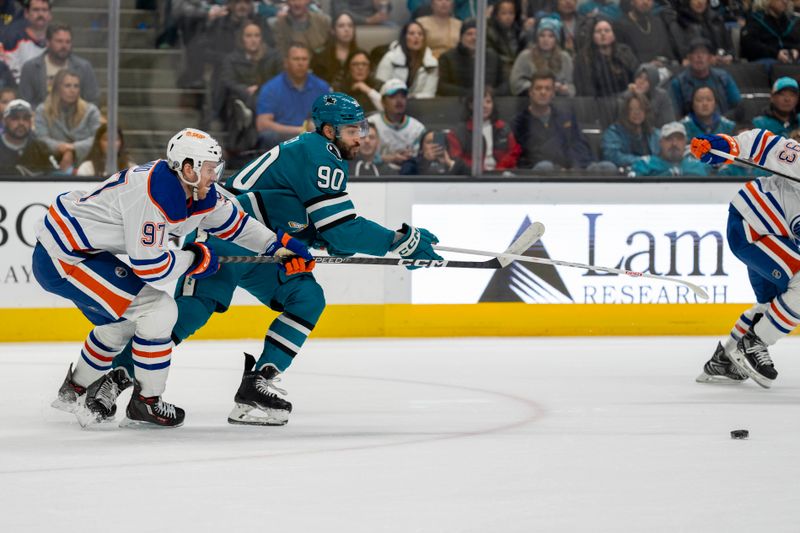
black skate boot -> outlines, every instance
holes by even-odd
[[[158,427],[179,427],[183,424],[185,417],[185,410],[162,400],[160,396],[147,397],[141,396],[141,386],[136,381],[133,393],[126,410],[126,418],[120,423],[120,427],[135,427],[139,426]]]
[[[730,354],[731,361],[742,371],[746,373],[757,383],[764,388],[770,388],[773,382],[778,375],[768,351],[767,346],[751,328],[738,342],[737,346],[737,350]]]
[[[61,386],[58,391],[56,399],[50,404],[54,408],[69,413],[74,413],[77,407],[78,399],[86,393],[86,388],[79,385],[73,382],[73,365],[70,364],[67,374]]]
[[[87,387],[85,396],[77,404],[75,414],[80,424],[84,427],[99,422],[113,418],[116,412],[116,407],[115,403],[121,392],[131,386],[132,382],[125,368],[119,367],[100,377]]]
[[[718,345],[710,360],[704,364],[703,371],[695,380],[699,383],[740,383],[748,379],[748,375],[738,369],[736,365],[731,362],[724,349],[722,343],[718,343]]]
[[[286,391],[276,386],[275,382],[281,381],[277,376],[281,373],[273,366],[266,366],[260,371],[253,370],[256,362],[252,355],[245,353],[245,365],[242,381],[234,399],[236,403],[228,418],[228,422],[232,424],[277,426],[286,424],[292,409],[292,404],[268,390],[274,390],[282,395],[286,395]]]

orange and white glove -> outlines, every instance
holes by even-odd
[[[692,155],[702,162],[714,165],[722,163],[727,164],[732,163],[732,160],[713,154],[709,150],[715,150],[727,153],[733,156],[738,156],[740,152],[738,142],[731,136],[724,134],[716,135],[701,135],[692,139],[690,148]]]

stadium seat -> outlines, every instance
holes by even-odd
[[[764,109],[769,105],[769,97],[764,96],[762,97],[744,98],[734,110],[733,110],[726,114],[737,123],[751,125],[753,118],[761,114]]]
[[[735,81],[741,93],[745,94],[750,93],[769,93],[770,87],[770,81],[764,66],[757,63],[734,63],[727,65],[722,65],[721,68],[729,73]]]
[[[438,97],[427,99],[408,99],[407,114],[419,120],[428,129],[441,130],[450,129],[463,120],[463,107],[459,97]]]
[[[800,65],[792,64],[774,64],[772,67],[772,71],[771,82],[774,83],[778,78],[785,77],[790,77],[796,79],[800,79]]]
[[[524,109],[528,103],[528,98],[526,97],[509,96],[501,97],[498,96],[494,98],[495,107],[497,110],[497,117],[510,124],[515,115]]]

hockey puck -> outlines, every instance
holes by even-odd
[[[739,440],[746,439],[749,437],[749,431],[745,429],[741,429],[739,430],[734,430],[730,432],[732,440],[733,439],[735,439]]]

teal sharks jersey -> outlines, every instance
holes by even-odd
[[[249,163],[226,181],[226,187],[236,194],[242,208],[274,231],[280,229],[310,246],[326,246],[332,253],[345,254],[362,253],[379,256],[385,255],[394,241],[395,232],[365,218],[358,216],[346,190],[348,168],[337,147],[320,134],[315,132],[303,134],[280,144]]]

